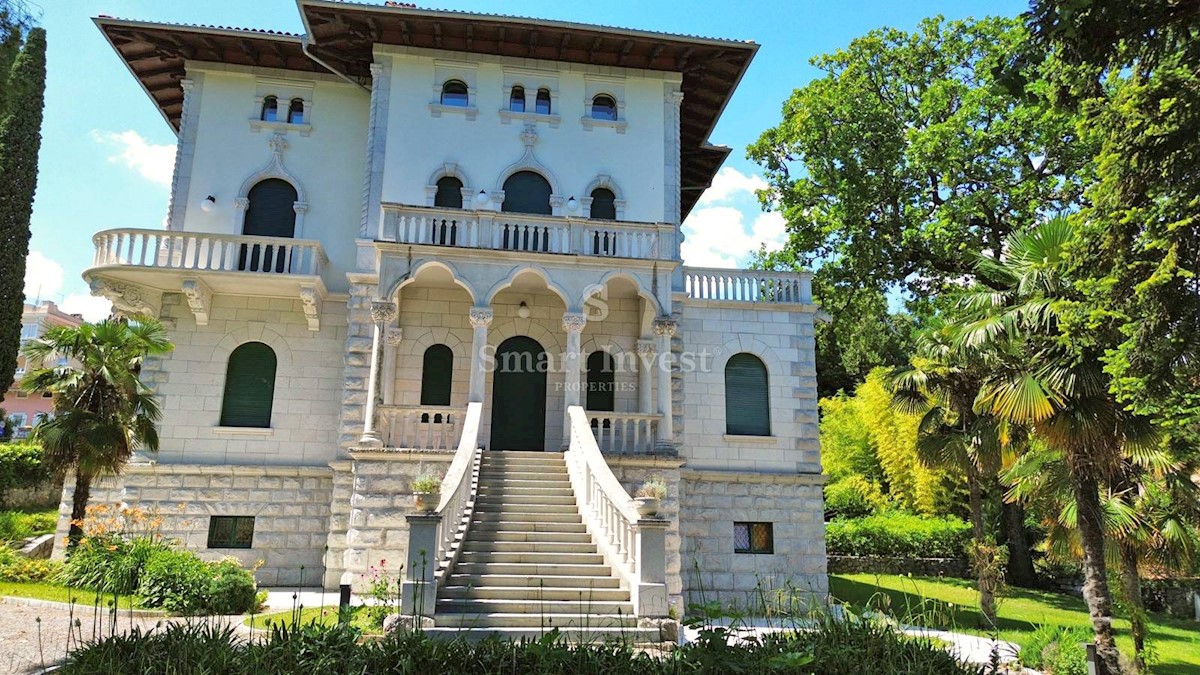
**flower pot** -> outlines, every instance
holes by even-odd
[[[657,498],[643,497],[635,498],[635,502],[639,515],[646,517],[651,517],[657,515],[661,505],[661,500]]]
[[[416,510],[427,513],[432,512],[436,509],[440,500],[440,492],[435,492],[431,493],[425,492],[414,492],[414,503]]]

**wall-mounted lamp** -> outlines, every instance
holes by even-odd
[[[215,196],[209,195],[203,199],[200,205],[201,210],[206,213],[210,213],[213,209],[216,203]]]
[[[571,196],[566,203],[567,207],[570,212],[574,212],[579,208],[579,203],[577,199],[573,196]]]
[[[488,200],[488,195],[484,190],[480,190],[480,192],[476,195],[475,200],[477,205],[482,206],[486,205]]]
[[[531,316],[531,311],[525,302],[521,301],[517,311],[518,316],[523,319],[527,319]]]

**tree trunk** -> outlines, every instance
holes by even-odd
[[[68,536],[68,548],[73,548],[83,536],[83,530],[81,524],[86,516],[86,509],[89,501],[92,476],[77,467],[75,477],[75,485],[73,496],[71,521]]]
[[[972,526],[972,560],[976,571],[980,605],[984,628],[994,628],[996,624],[995,596],[994,580],[991,571],[990,556],[985,553],[986,542],[983,518],[983,509],[982,488],[977,470],[972,466],[968,471],[970,518]]]
[[[1145,646],[1147,629],[1146,622],[1146,614],[1141,594],[1140,578],[1138,570],[1138,565],[1140,557],[1135,546],[1129,543],[1121,543],[1120,548],[1120,555],[1122,567],[1121,574],[1123,591],[1128,607],[1135,653],[1134,659],[1135,669],[1138,673],[1146,673]]]
[[[1098,479],[1091,475],[1081,475],[1086,469],[1071,468],[1072,483],[1077,509],[1077,521],[1083,552],[1083,568],[1084,578],[1083,593],[1092,623],[1097,654],[1098,675],[1117,675],[1121,674],[1119,652],[1115,644],[1112,626],[1112,599],[1106,576],[1105,543]]]
[[[1005,523],[1006,540],[1008,551],[1007,581],[1012,585],[1025,588],[1034,588],[1037,584],[1037,578],[1024,525],[1025,514],[1023,506],[1020,502],[1011,503],[1002,502],[1002,513]]]

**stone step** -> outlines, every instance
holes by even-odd
[[[500,522],[523,523],[527,526],[538,525],[567,524],[577,524],[582,525],[582,518],[577,509],[573,507],[559,512],[547,512],[539,510],[525,513],[498,511],[488,511],[474,510],[472,517],[473,522]]]
[[[486,473],[481,470],[480,475],[480,480],[484,481],[503,476],[508,479],[517,480],[541,480],[547,478],[554,480],[558,480],[561,476],[565,476],[564,472],[552,473],[531,470],[517,469],[511,469],[511,468],[502,472]]]
[[[519,458],[483,458],[480,465],[482,468],[499,467],[534,467],[550,469],[558,469],[565,473],[566,469],[566,462],[560,457],[542,458],[523,457]]]
[[[486,516],[472,518],[471,532],[507,531],[528,532],[556,532],[578,534],[587,533],[586,525],[580,522],[547,522],[525,521],[499,516],[495,517]]]
[[[515,553],[519,552],[558,553],[595,553],[597,549],[595,544],[591,543],[589,534],[583,536],[589,536],[587,543],[572,542],[544,541],[533,542],[525,541],[467,541],[463,546],[463,551],[494,552],[504,552]]]
[[[549,577],[536,577],[519,574],[462,574],[456,573],[449,576],[446,581],[446,587],[456,586],[493,587],[509,587],[520,588],[537,587],[543,584],[561,588],[596,589],[620,589],[620,579],[612,576],[603,577],[591,576],[570,576],[564,575]]]
[[[478,495],[474,504],[479,505],[533,504],[560,505],[572,505],[576,503],[574,495],[539,495],[532,494],[528,495]]]
[[[633,611],[631,602],[605,601],[553,600],[521,599],[517,600],[492,599],[446,599],[438,598],[436,605],[435,614],[450,613],[475,614],[488,614],[492,613],[544,615],[571,614],[632,615]]]
[[[478,529],[472,528],[466,538],[466,544],[486,544],[496,542],[520,542],[534,546],[538,543],[572,543],[592,545],[591,535],[586,532],[523,531],[515,530],[502,530],[493,528],[483,527]]]
[[[606,629],[624,628],[631,632],[637,629],[637,618],[624,614],[616,614],[604,616],[578,613],[546,614],[511,613],[503,612],[469,613],[446,612],[440,608],[434,615],[434,622],[436,627],[493,628],[505,627],[520,628],[543,628],[548,631],[552,628],[588,630],[598,631]],[[659,632],[654,630],[655,636]]]
[[[552,487],[548,486],[532,487],[496,486],[490,485],[479,485],[478,497],[498,496],[502,497],[519,496],[564,496],[573,497],[575,492],[569,487]]]
[[[565,562],[554,563],[538,562],[497,562],[482,560],[468,560],[463,557],[454,566],[455,573],[471,576],[486,575],[517,575],[532,579],[566,576],[577,577],[612,578],[612,568],[605,564]]]
[[[452,586],[448,585],[439,590],[442,598],[449,599],[474,600],[509,600],[530,602],[555,601],[565,601],[586,603],[595,601],[606,602],[630,602],[629,592],[624,589],[567,588],[543,586],[531,587]]]
[[[511,486],[512,487],[561,487],[570,488],[572,483],[567,479],[558,480],[549,478],[545,479],[513,479],[506,476],[504,477],[497,476],[493,477],[481,478],[480,483],[480,487],[486,486],[491,487]]]
[[[460,557],[460,562],[477,563],[524,563],[545,565],[551,564],[578,565],[576,564],[603,565],[604,561],[602,555],[598,553],[547,553],[525,552],[488,552],[464,550]]]
[[[597,644],[615,642],[631,644],[660,642],[660,631],[656,628],[636,628],[631,625],[608,628],[595,627],[596,621],[587,627],[553,627],[559,629],[559,638],[569,644]],[[550,631],[551,627],[543,628],[539,626],[521,627],[483,626],[473,623],[467,623],[459,627],[437,627],[425,630],[423,634],[434,639],[480,641],[494,637],[504,641],[536,640]]]

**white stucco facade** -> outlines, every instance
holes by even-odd
[[[179,149],[167,232],[126,230],[97,234],[97,260],[84,276],[123,313],[152,312],[165,322],[177,349],[146,369],[164,408],[160,452],[96,488],[96,497],[158,509],[185,544],[217,557],[203,537],[205,515],[254,517],[255,537],[238,557],[264,560],[267,584],[306,581],[331,587],[362,574],[380,558],[405,559],[412,476],[450,466],[468,402],[482,403],[478,446],[491,453],[525,441],[552,453],[568,448],[567,407],[588,406],[589,356],[603,350],[613,362],[611,409],[588,411],[600,448],[629,492],[652,473],[668,479],[667,587],[677,607],[702,583],[708,596],[738,601],[758,577],[820,595],[826,592],[813,335],[815,312],[807,275],[685,268],[680,256],[682,73],[391,44],[373,44],[368,78],[187,58],[179,117]],[[229,426],[226,400],[239,375],[229,365],[233,350],[249,342],[269,346],[276,360],[267,425]],[[726,364],[734,354],[752,354],[765,369],[769,430],[752,436],[727,433]],[[263,180],[281,180],[295,188],[293,243],[245,233],[250,190]],[[536,172],[551,185],[547,214],[506,213],[505,179],[518,171]],[[532,340],[550,363],[541,380],[500,380],[494,358],[511,345]],[[773,550],[735,551],[735,523],[763,523],[774,529]],[[304,115],[293,122],[261,119],[266,96],[303,101]],[[462,182],[463,208],[434,207],[438,179],[451,176]],[[596,187],[614,194],[617,220],[589,218]],[[448,79],[467,85],[467,106],[442,104],[439,93]],[[610,95],[619,109],[615,120],[592,118],[592,99]],[[443,344],[452,360],[437,373],[427,372],[429,349]],[[525,88],[528,112],[513,111],[509,104],[513,86]],[[539,88],[550,91],[550,113],[531,111]],[[532,426],[519,439],[513,417],[536,416]],[[431,403],[436,378],[446,383],[447,399]]]

